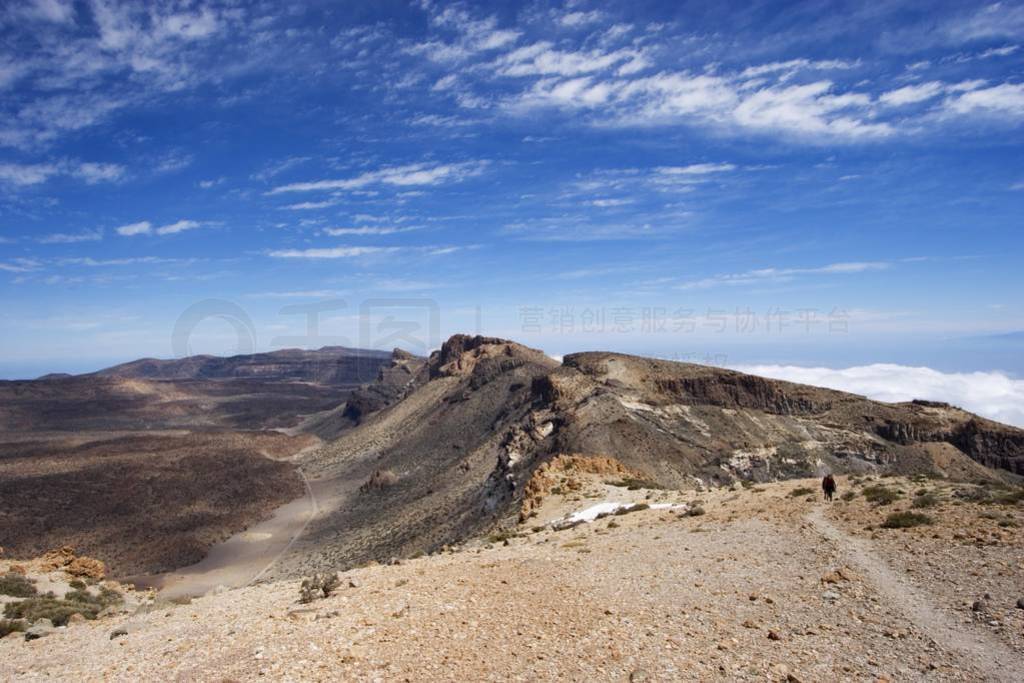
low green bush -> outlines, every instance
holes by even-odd
[[[933,492],[927,491],[925,492],[919,492],[914,498],[911,504],[911,507],[916,508],[929,508],[937,506],[940,502],[940,498]]]
[[[873,485],[864,488],[862,494],[867,501],[881,506],[890,504],[900,499],[901,495],[898,491],[881,485]]]
[[[0,577],[0,594],[16,597],[29,597],[37,595],[37,590],[33,582],[23,575],[16,572],[8,572]]]
[[[893,513],[888,516],[881,526],[888,529],[907,528],[925,525],[929,525],[933,523],[932,518],[925,514],[906,511]]]
[[[0,619],[0,638],[2,638],[13,632],[24,632],[27,628],[27,622],[20,620]]]

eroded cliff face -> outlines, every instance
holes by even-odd
[[[1001,424],[971,417],[960,428],[950,435],[949,442],[978,462],[988,467],[1004,469],[1024,476],[1024,432]]]

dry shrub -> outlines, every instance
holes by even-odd
[[[398,483],[399,479],[398,475],[393,471],[389,469],[377,469],[365,483],[360,486],[360,492],[365,493],[383,490],[392,487]]]
[[[314,574],[312,577],[304,579],[300,587],[300,593],[299,602],[305,604],[311,603],[315,600],[329,597],[334,590],[340,585],[340,579],[336,573],[329,573],[327,574]]]

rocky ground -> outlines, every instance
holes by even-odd
[[[579,486],[553,487],[521,526],[451,551],[386,566],[374,565],[345,572],[331,597],[300,605],[298,582],[276,582],[211,595],[183,605],[158,601],[114,617],[79,623],[28,643],[17,633],[0,640],[1,679],[66,678],[76,680],[558,680],[668,681],[673,680],[1013,680],[1024,668],[1024,610],[1016,605],[1024,596],[1024,509],[1009,491],[894,478],[839,482],[839,493],[853,496],[825,504],[814,480],[718,489],[699,493],[649,490],[593,472]],[[653,505],[555,531],[550,523],[603,502]],[[927,513],[933,523],[905,529],[881,528],[891,512]],[[877,499],[896,498],[884,505],[864,499],[865,489]]]

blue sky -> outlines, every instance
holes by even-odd
[[[556,354],[600,348],[729,365],[928,366],[948,373],[990,370],[1014,379],[1024,374],[1021,248],[1024,203],[1024,3],[820,2],[439,3],[435,2],[225,3],[35,0],[0,8],[0,358],[0,376],[30,376],[53,370],[85,371],[128,358],[336,343],[429,349],[439,337],[464,330],[511,337]]]

